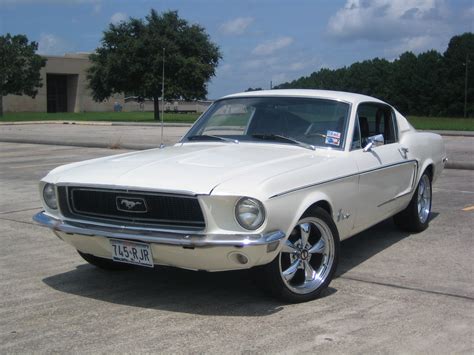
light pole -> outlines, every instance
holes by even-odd
[[[467,116],[467,98],[468,80],[468,70],[469,56],[470,55],[466,54],[466,61],[464,65],[465,65],[465,78],[464,97],[464,118],[468,117]]]
[[[165,48],[163,48],[162,71],[162,95],[161,100],[162,98],[161,117],[161,137],[160,148],[164,148],[163,140],[164,120],[164,85],[165,65]]]

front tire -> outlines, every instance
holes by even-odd
[[[278,298],[286,302],[294,303],[305,302],[317,298],[328,286],[336,270],[339,257],[339,237],[337,229],[330,215],[321,208],[317,207],[308,214],[304,215],[298,222],[276,258],[270,263],[263,267],[263,280],[270,292]]]
[[[428,228],[431,211],[432,199],[432,192],[431,177],[429,173],[425,171],[420,179],[416,190],[407,208],[394,216],[394,222],[400,229],[412,232],[421,232]]]
[[[102,269],[110,271],[116,271],[127,270],[131,268],[132,266],[128,264],[115,262],[109,259],[97,257],[90,254],[87,254],[82,252],[78,250],[79,255],[86,261],[90,264]]]

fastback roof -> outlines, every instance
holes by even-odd
[[[306,97],[313,98],[322,98],[327,99],[340,100],[355,103],[367,101],[385,103],[378,99],[369,96],[347,92],[327,90],[319,90],[297,89],[279,89],[277,90],[265,90],[246,92],[239,93],[226,96],[224,98],[252,97],[267,96],[273,96],[271,97],[280,96]]]

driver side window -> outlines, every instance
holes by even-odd
[[[352,149],[360,149],[366,146],[371,138],[375,136],[383,135],[383,145],[394,143],[398,141],[397,132],[397,127],[394,116],[390,107],[375,103],[365,103],[358,106],[352,145]]]

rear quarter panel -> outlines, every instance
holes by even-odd
[[[403,147],[409,148],[409,152],[408,154],[410,159],[416,159],[418,162],[418,172],[417,181],[421,178],[422,173],[431,165],[433,166],[433,182],[435,182],[443,170],[445,164],[443,161],[446,157],[446,153],[444,143],[442,137],[437,134],[426,132],[411,131],[405,133],[401,138],[400,142]]]

